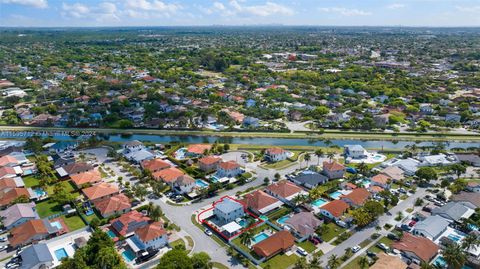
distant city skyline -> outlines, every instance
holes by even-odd
[[[364,26],[428,26],[435,27],[480,26],[480,0],[317,0],[154,0],[54,0],[0,0],[0,26],[15,27],[50,27],[141,26],[194,26],[223,25],[269,25],[273,24],[288,25]]]

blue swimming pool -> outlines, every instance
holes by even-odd
[[[467,225],[468,229],[476,231],[480,230],[479,229],[476,225],[472,224],[469,224]]]
[[[286,221],[291,218],[289,217],[291,216],[286,215],[288,216],[284,216],[278,219],[277,221],[278,223],[283,225],[285,222]]]
[[[252,241],[255,245],[256,244],[268,238],[269,237],[266,233],[262,232],[258,234],[253,237]]]
[[[134,260],[136,256],[135,255],[131,250],[124,250],[126,251],[122,252],[122,257],[128,262],[130,262]]]
[[[342,194],[340,191],[336,191],[331,193],[330,192],[329,196],[334,199],[338,199]]]
[[[64,248],[60,248],[60,249],[54,251],[54,253],[58,261],[62,260],[64,258],[68,257],[68,255],[65,249]]]
[[[107,233],[107,234],[110,238],[114,238],[117,237],[113,231],[112,230],[108,230]]]
[[[41,196],[43,196],[47,194],[44,190],[40,188],[35,188],[37,189],[34,189],[35,194],[40,197]]]
[[[209,186],[210,185],[206,182],[200,179],[196,179],[195,182],[196,185],[200,188],[205,188]]]
[[[448,237],[450,239],[456,242],[457,242],[462,239],[461,238],[461,237],[457,235],[453,234],[449,234]]]
[[[210,178],[212,182],[214,182],[215,183],[219,181],[219,178],[215,176],[211,176],[211,178]]]
[[[438,256],[433,263],[434,264],[442,268],[447,268],[448,266],[446,262],[443,258],[442,256]],[[472,269],[471,267],[467,266],[463,266],[462,269]]]
[[[327,203],[327,201],[321,198],[320,198],[316,200],[311,203],[311,205],[317,207],[321,207],[323,205]]]
[[[58,221],[55,221],[50,223],[51,225],[51,226],[58,228],[56,229],[63,229],[63,228],[62,224]]]
[[[371,184],[371,180],[367,179],[363,179],[362,181],[362,185],[365,187],[367,187]]]

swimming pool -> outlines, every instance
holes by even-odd
[[[63,228],[62,224],[58,221],[53,221],[55,222],[50,222],[51,226],[56,227],[58,229],[63,229]]]
[[[185,155],[187,150],[186,148],[182,148],[178,149],[175,153],[175,157],[177,160],[181,160],[185,159]]]
[[[60,248],[60,249],[54,251],[54,253],[58,261],[62,260],[64,258],[68,257],[68,255],[65,249],[64,248]]]
[[[371,184],[371,180],[367,179],[363,179],[362,181],[362,185],[365,187],[367,187]]]
[[[277,221],[278,223],[283,225],[285,222],[286,221],[291,218],[289,217],[291,216],[286,215],[288,216],[284,216],[278,219]]]
[[[383,158],[383,156],[381,155],[374,155],[372,158],[375,160],[382,160]]]
[[[252,241],[255,245],[256,244],[268,238],[269,237],[266,233],[262,232],[258,234],[253,237]]]
[[[438,256],[433,263],[434,264],[442,268],[447,268],[448,266],[446,262],[443,258],[442,256]],[[470,267],[465,265],[465,266],[462,267],[462,269],[473,269]]]
[[[342,194],[340,191],[336,191],[331,193],[330,192],[329,196],[334,199],[338,199]]]
[[[136,256],[135,255],[131,250],[124,250],[126,251],[122,252],[122,257],[128,262],[130,262],[134,260]]]
[[[457,242],[462,239],[461,238],[461,237],[457,235],[453,234],[449,234],[448,237],[450,239],[456,242]]]
[[[196,185],[200,188],[205,188],[209,186],[210,185],[206,182],[200,179],[196,179],[195,182]]]
[[[112,239],[117,237],[113,231],[112,230],[108,230],[107,233],[107,234],[111,239],[112,237]]]
[[[212,182],[217,183],[219,180],[219,178],[215,176],[211,176],[211,178],[210,178]]]
[[[45,195],[47,194],[44,190],[40,188],[35,188],[37,189],[34,189],[35,194],[40,197]]]
[[[311,205],[315,206],[316,207],[320,207],[325,204],[327,203],[327,201],[321,198],[320,198],[316,200],[311,203]]]

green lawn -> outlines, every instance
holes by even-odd
[[[74,190],[74,188],[71,182],[69,181],[64,181],[57,183],[53,185],[48,186],[46,190],[49,195],[52,195],[54,191],[55,186],[58,184],[59,184],[65,189],[69,192],[73,192]]]
[[[31,175],[23,178],[24,183],[26,188],[29,188],[37,186],[40,184],[38,179],[32,175]]]
[[[173,248],[177,247],[175,246],[183,245],[185,248],[185,243],[183,239],[179,238],[181,239],[178,239],[170,243],[170,246]]]
[[[65,222],[71,232],[72,231],[77,230],[86,226],[86,225],[81,218],[77,215],[66,217],[68,216],[62,216],[62,218]]]
[[[213,268],[220,269],[227,269],[230,268],[220,263],[216,262],[213,262],[211,263]]]
[[[280,161],[277,162],[271,163],[269,163],[262,166],[268,169],[283,169],[288,167],[294,164],[295,162],[288,159]]]
[[[350,263],[349,263],[344,266],[343,269],[357,269],[359,268],[358,261],[359,259],[360,261],[361,256],[354,258]]]
[[[36,209],[40,218],[44,218],[58,213],[61,213],[63,210],[62,206],[54,202],[50,199],[42,201],[36,204]]]
[[[267,215],[268,219],[272,222],[273,222],[278,219],[292,212],[292,209],[286,207],[282,207],[277,210]]]
[[[382,237],[374,246],[371,247],[367,250],[376,253],[378,253],[384,251],[382,250],[375,245],[378,244],[379,243],[383,243],[387,245],[387,246],[391,246],[391,245],[393,242],[394,241],[386,237]]]
[[[345,231],[346,231],[346,229],[338,226],[334,223],[332,222],[326,225],[329,226],[327,233],[321,235],[322,240],[326,242],[328,242],[337,236]]]
[[[301,247],[306,251],[309,253],[313,252],[316,248],[314,244],[311,242],[307,240],[304,240],[306,241],[296,244]]]
[[[266,268],[264,267],[270,266],[270,268],[280,269],[284,268],[288,268],[293,265],[299,258],[297,255],[292,253],[290,256],[288,256],[284,254],[278,254],[272,258],[262,264],[261,265],[262,268]]]

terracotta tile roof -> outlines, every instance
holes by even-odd
[[[30,220],[12,229],[11,228],[9,242],[12,247],[18,246],[24,243],[28,243],[34,236],[41,235],[48,236],[48,230],[43,220],[39,219]]]
[[[76,162],[63,166],[62,168],[69,174],[74,174],[91,170],[93,170],[94,167],[91,165],[84,162]]]
[[[272,155],[282,154],[286,152],[284,149],[277,147],[272,147],[274,148],[269,148],[265,150],[266,155],[267,154]]]
[[[324,161],[323,164],[323,169],[331,171],[335,171],[344,170],[345,168],[345,166],[337,162],[333,161]]]
[[[10,164],[17,164],[19,163],[17,159],[14,157],[9,155],[5,155],[7,156],[0,157],[0,166],[4,166]]]
[[[405,177],[404,175],[404,171],[398,167],[396,166],[391,166],[382,170],[381,173],[386,175],[393,179],[394,180],[401,180]]]
[[[281,197],[286,198],[299,193],[303,190],[301,188],[294,184],[288,181],[284,180],[276,183],[274,183],[266,187],[267,190]]]
[[[176,168],[172,167],[170,168],[164,169],[153,173],[153,177],[156,179],[160,179],[165,182],[170,183],[171,183],[177,180],[180,176],[184,175],[184,173],[180,170]]]
[[[355,189],[358,188],[357,185],[354,184],[350,182],[347,182],[345,186],[351,189]]]
[[[92,169],[94,170],[83,172],[84,173],[75,174],[70,176],[71,180],[77,185],[75,186],[80,186],[84,184],[90,183],[92,184],[101,181],[101,174],[99,170],[97,169]]]
[[[204,154],[205,150],[209,150],[208,151],[213,147],[209,144],[191,144],[193,145],[189,145],[187,149],[187,152],[196,154],[200,155]]]
[[[471,192],[467,192],[463,191],[459,193],[454,195],[453,195],[451,199],[454,201],[466,201],[471,203],[477,207],[480,207],[480,195],[477,193]]]
[[[384,190],[385,189],[379,186],[370,186],[369,190],[374,193],[378,193]]]
[[[405,251],[415,253],[415,255],[419,257],[423,261],[428,262],[437,255],[439,248],[435,243],[425,237],[415,236],[408,233],[404,233],[400,241],[395,242],[390,246],[401,251]]]
[[[347,203],[341,200],[334,200],[332,201],[327,203],[320,207],[321,210],[325,210],[329,212],[335,217],[337,218],[340,217],[348,210],[349,206]]]
[[[82,190],[89,200],[95,200],[101,198],[105,196],[111,195],[119,192],[119,188],[115,186],[107,183],[100,183],[100,184],[89,187]]]
[[[342,195],[341,198],[344,198],[349,199],[356,205],[363,205],[366,201],[369,198],[370,194],[368,190],[364,188],[358,188],[353,190],[352,191],[352,192],[346,195]]]
[[[390,179],[391,178],[383,174],[379,174],[374,176],[371,179],[372,182],[374,182],[385,185],[386,184],[388,184],[388,182]]]
[[[250,208],[254,209],[258,211],[273,204],[278,202],[279,200],[275,198],[261,190],[257,190],[252,193],[245,195],[243,202],[246,205]]]
[[[16,173],[14,169],[15,168],[4,166],[6,167],[0,167],[0,178],[2,178],[8,175],[16,175]]]
[[[184,186],[189,185],[195,183],[195,179],[194,179],[188,175],[183,175],[179,177],[178,177],[175,183],[181,186]]]
[[[0,190],[3,190],[17,187],[15,180],[12,178],[3,178],[5,179],[0,179]]]
[[[141,164],[142,167],[152,173],[156,172],[163,169],[169,168],[171,165],[168,163],[162,160],[157,158],[157,159],[148,160],[144,160]]]
[[[283,230],[278,232],[266,239],[256,244],[252,247],[255,253],[263,257],[269,257],[280,252],[287,250],[292,247],[295,243],[295,239],[287,230]]]
[[[135,210],[133,210],[129,212],[124,214],[117,218],[110,221],[113,227],[120,235],[125,236],[128,232],[131,224],[133,228],[136,224],[143,222],[148,222],[152,219]]]
[[[0,192],[0,206],[8,205],[9,204],[15,200],[17,198],[21,196],[25,196],[30,199],[30,195],[27,189],[25,188],[14,188],[4,192]]]
[[[224,170],[231,170],[236,169],[241,166],[235,161],[233,160],[225,162],[221,162],[218,166]]]
[[[114,212],[128,209],[132,207],[130,201],[130,200],[126,195],[122,194],[118,194],[109,198],[94,202],[95,207],[100,211],[102,215],[107,215]]]
[[[382,252],[382,253],[378,254],[378,258],[375,262],[370,268],[371,269],[405,269],[407,268],[407,264],[402,261],[402,259],[397,256],[389,255],[386,254]]]
[[[217,156],[207,156],[198,160],[200,164],[209,165],[217,163],[221,161],[221,158]]]
[[[140,228],[135,231],[135,233],[140,240],[144,243],[160,237],[168,233],[167,232],[163,227],[163,224],[160,222],[154,222],[152,223],[147,225]]]

